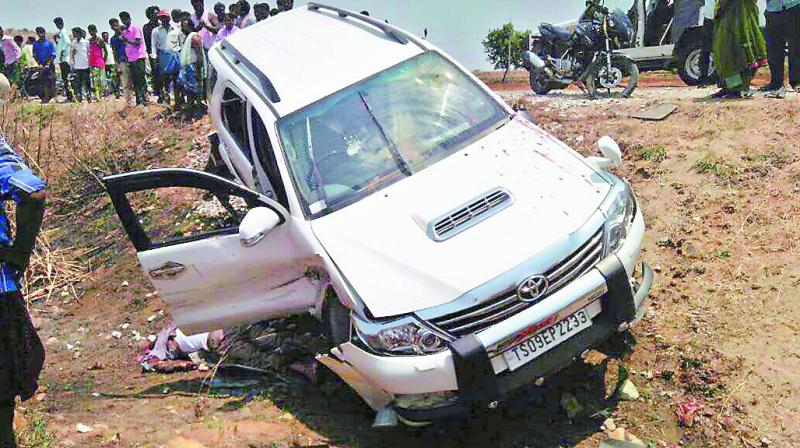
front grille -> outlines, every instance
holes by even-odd
[[[519,301],[515,289],[505,291],[497,296],[483,303],[446,315],[431,319],[430,323],[439,329],[457,338],[480,331],[492,325],[534,305],[560,290],[568,283],[584,274],[594,267],[602,259],[604,252],[602,227],[592,238],[568,257],[552,267],[544,274],[548,279],[549,287],[546,294],[536,302],[528,303]]]
[[[457,234],[476,224],[482,220],[487,218],[511,203],[511,197],[509,193],[502,189],[497,189],[452,212],[436,221],[432,228],[433,233],[432,237],[438,241],[444,240]]]

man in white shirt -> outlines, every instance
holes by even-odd
[[[170,103],[169,90],[175,91],[176,103],[179,96],[176,90],[177,78],[180,67],[180,54],[185,37],[181,31],[170,24],[171,14],[163,8],[156,14],[160,25],[152,32],[151,39],[151,58],[159,60],[162,91],[162,95],[159,99],[160,103]],[[178,20],[180,11],[172,11]]]
[[[58,29],[56,47],[56,57],[54,62],[59,68],[67,100],[69,102],[73,101],[73,92],[69,80],[69,76],[71,72],[70,61],[71,40],[64,26],[64,20],[60,17],[55,17],[54,23]]]
[[[235,20],[235,24],[241,29],[248,27],[256,23],[256,19],[251,10],[250,4],[245,0],[240,0],[237,4],[237,11],[238,15]]]

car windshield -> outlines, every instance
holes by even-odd
[[[336,210],[403,178],[414,174],[458,151],[488,131],[508,121],[508,114],[496,101],[459,69],[436,52],[426,52],[390,68],[281,119],[278,123],[278,129],[291,173],[306,212],[315,217]]]

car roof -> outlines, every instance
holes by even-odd
[[[222,46],[229,45],[237,54],[237,59],[243,59],[273,86],[276,94],[273,98],[273,110],[280,116],[286,115],[383,70],[424,52],[426,48],[420,41],[392,27],[402,35],[381,29],[383,23],[352,13],[340,14],[328,7],[309,4],[264,20],[228,37]]]

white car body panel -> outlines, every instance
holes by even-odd
[[[321,279],[308,278],[305,274],[309,266],[320,265],[318,259],[295,244],[290,236],[291,226],[286,223],[274,230],[256,245],[247,248],[242,245],[237,234],[219,236],[140,252],[138,256],[143,270],[147,273],[169,262],[186,265],[186,271],[174,277],[161,279],[150,277],[154,287],[158,289],[161,298],[169,307],[173,320],[187,333],[207,331],[276,316],[300,312],[313,306],[325,282]]]
[[[416,174],[329,215],[312,221],[314,233],[346,276],[375,317],[393,316],[450,302],[475,287],[518,265],[536,253],[582,227],[595,212],[611,186],[576,156],[556,145],[542,133],[514,119],[505,126],[461,151]],[[445,241],[436,242],[425,233],[430,220],[456,209],[497,187],[506,188],[515,199],[512,205],[477,225]]]

